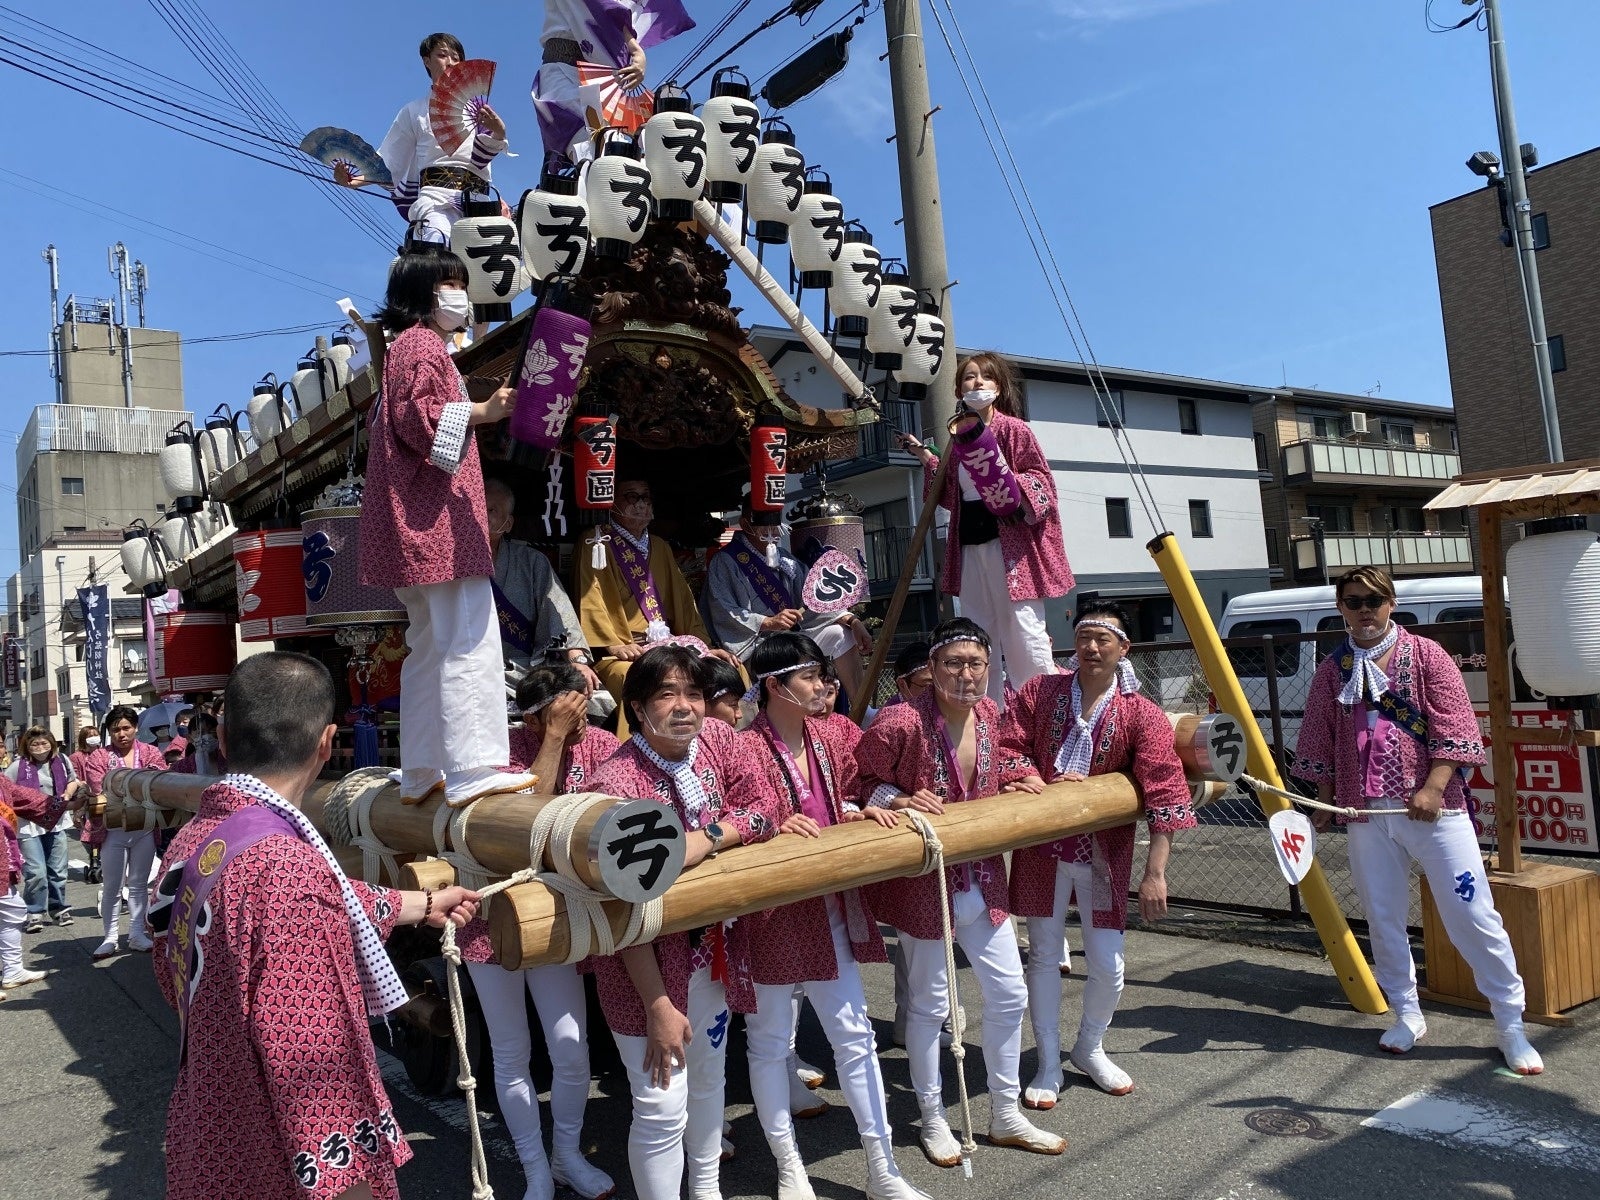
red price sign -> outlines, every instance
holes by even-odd
[[[1518,744],[1514,745],[1516,772],[1516,796],[1520,837],[1523,849],[1599,854],[1589,751],[1575,746]],[[1469,780],[1476,804],[1474,818],[1478,839],[1486,845],[1494,840],[1497,812],[1491,765],[1472,769]],[[1513,704],[1512,721],[1522,727],[1561,728],[1562,717],[1539,704]],[[1487,751],[1490,747],[1487,708],[1479,704],[1475,709]]]

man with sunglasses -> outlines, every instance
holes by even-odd
[[[1379,1048],[1391,1054],[1406,1054],[1425,1034],[1407,925],[1413,861],[1425,872],[1448,938],[1470,966],[1495,1018],[1500,1049],[1509,1069],[1524,1076],[1542,1072],[1542,1059],[1526,1038],[1522,1018],[1526,994],[1502,920],[1495,909],[1468,809],[1465,768],[1486,762],[1480,730],[1458,667],[1441,645],[1394,625],[1395,586],[1386,570],[1360,566],[1338,578],[1334,591],[1349,637],[1319,665],[1308,698],[1292,773],[1317,786],[1319,800],[1355,810],[1392,810],[1345,817],[1352,878],[1369,924],[1375,974],[1396,1014],[1395,1024],[1380,1037]],[[1318,812],[1314,823],[1326,829],[1332,814]]]

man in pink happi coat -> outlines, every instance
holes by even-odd
[[[399,1195],[394,1171],[411,1157],[380,1079],[368,1022],[401,1006],[408,998],[380,942],[398,924],[465,924],[476,912],[475,895],[459,887],[406,893],[347,879],[298,804],[331,755],[335,698],[333,682],[323,665],[303,655],[269,653],[244,660],[228,682],[221,742],[233,771],[204,792],[197,817],[181,830],[166,854],[152,925],[157,938],[154,967],[165,998],[180,1012],[180,1067],[169,1106],[166,1146],[167,1200],[389,1200]]]

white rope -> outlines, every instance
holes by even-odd
[[[961,1144],[963,1173],[967,1179],[973,1178],[972,1159],[977,1148],[973,1135],[973,1119],[965,1074],[964,1013],[959,1001],[958,980],[948,884],[942,843],[926,815],[908,808],[905,813],[912,829],[922,837],[924,858],[919,874],[935,873],[938,880],[952,1030],[951,1050],[955,1063],[963,1121]]]
[[[1318,811],[1328,812],[1350,819],[1357,819],[1370,816],[1395,815],[1409,815],[1410,810],[1406,808],[1393,808],[1381,809],[1334,805],[1275,786],[1248,774],[1240,776],[1240,781],[1256,791],[1270,793],[1297,805]]]

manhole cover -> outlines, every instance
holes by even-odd
[[[1332,1131],[1323,1126],[1316,1117],[1289,1109],[1269,1108],[1249,1113],[1245,1118],[1246,1125],[1256,1132],[1278,1137],[1304,1137],[1319,1140],[1333,1136]]]

